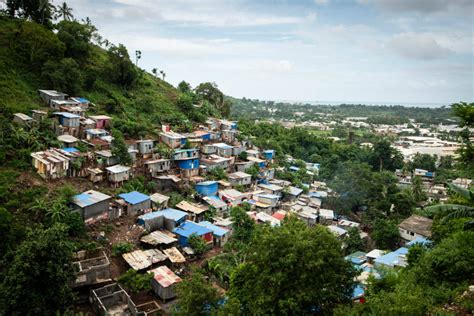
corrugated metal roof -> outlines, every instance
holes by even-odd
[[[141,240],[142,242],[150,244],[155,246],[160,244],[164,244],[166,245],[171,244],[177,241],[177,239],[171,236],[176,236],[170,232],[164,232],[159,230],[155,231],[154,231],[151,233],[142,237]]]
[[[68,118],[80,118],[80,116],[78,115],[67,112],[54,112],[53,115],[57,115],[62,116]]]
[[[154,279],[163,287],[168,287],[178,282],[182,282],[182,279],[178,276],[166,266],[161,266],[157,268],[152,270],[147,271],[154,274]]]
[[[102,193],[94,190],[89,190],[77,195],[73,197],[73,203],[77,205],[82,208],[85,207],[104,201],[111,198],[111,196]]]
[[[125,172],[130,170],[130,167],[125,166],[121,165],[117,164],[119,165],[110,166],[112,167],[107,167],[106,170],[113,173],[118,173]]]
[[[173,247],[163,250],[163,254],[164,253],[168,256],[169,260],[173,263],[184,263],[186,260],[184,256],[181,253],[176,247]]]
[[[176,203],[176,207],[184,211],[189,212],[196,214],[200,214],[206,211],[208,208],[202,205],[197,205],[193,203],[188,202],[183,200],[177,204]]]
[[[122,255],[123,259],[135,270],[142,270],[149,267],[154,264],[160,262],[165,261],[168,257],[159,250],[155,249],[150,249],[148,250],[138,250],[128,253]]]

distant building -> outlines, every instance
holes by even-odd
[[[32,124],[33,120],[33,118],[25,114],[21,113],[15,113],[14,115],[13,122],[23,126],[28,126]]]
[[[74,196],[72,200],[72,206],[73,210],[78,212],[84,220],[86,222],[93,222],[99,220],[104,220],[108,219],[109,205],[112,198],[111,196],[102,193],[94,190],[90,190]]]
[[[161,140],[171,148],[178,148],[182,146],[186,143],[186,137],[180,134],[174,132],[168,131],[169,132],[164,132],[160,133],[160,136]]]
[[[152,160],[148,160],[143,162],[144,163],[144,167],[147,173],[151,175],[151,177],[155,177],[160,175],[170,170],[171,168],[171,160],[169,159],[156,159]]]
[[[95,128],[98,129],[104,129],[108,127],[109,127],[111,119],[113,119],[109,116],[105,115],[94,115],[88,117],[91,119],[95,122]]]
[[[151,200],[149,196],[142,193],[135,191],[130,192],[117,195],[126,202],[127,206],[126,210],[128,215],[135,216],[147,210],[151,210]]]
[[[229,183],[230,181],[231,185],[235,186],[239,185],[244,186],[250,185],[252,181],[251,176],[251,175],[244,172],[235,172],[228,175]]]
[[[398,227],[399,227],[400,235],[404,240],[410,241],[415,239],[418,237],[430,238],[431,234],[431,229],[433,220],[426,217],[421,216],[417,215],[413,215],[401,222]]]
[[[70,159],[65,155],[55,150],[48,150],[32,153],[31,152],[32,163],[37,172],[42,178],[47,179],[56,179],[66,177],[69,167]]]
[[[39,95],[47,105],[50,105],[51,100],[65,100],[65,99],[67,96],[67,94],[59,92],[55,90],[38,90]]]
[[[106,168],[109,182],[110,182],[116,186],[121,184],[125,181],[129,180],[130,178],[130,167],[118,164],[113,166]]]

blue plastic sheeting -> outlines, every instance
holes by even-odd
[[[180,160],[176,161],[177,164],[180,169],[194,169],[199,168],[199,159],[197,158],[193,159]]]
[[[427,239],[423,237],[420,236],[416,238],[408,243],[407,244],[408,247],[410,247],[416,244],[427,245],[428,245],[432,242]]]
[[[164,216],[165,218],[173,220],[178,222],[187,216],[187,213],[176,209],[170,208],[168,208],[161,211],[155,212],[153,213],[158,213]]]
[[[134,191],[127,193],[119,194],[119,197],[123,199],[128,203],[133,205],[138,204],[145,201],[150,199],[150,197],[149,196],[136,191]]]
[[[195,190],[201,195],[206,196],[214,196],[217,194],[218,188],[218,183],[215,181],[204,181],[206,182],[201,182],[196,184],[195,186]]]
[[[72,147],[70,147],[62,149],[67,152],[74,153],[74,152],[78,152],[80,151],[76,148]]]
[[[80,116],[72,113],[66,112],[55,112],[52,114],[57,115],[68,118],[80,118]]]
[[[358,283],[354,289],[352,296],[352,299],[358,298],[364,296],[365,292],[365,291],[364,287],[360,284],[359,285]]]
[[[227,234],[229,231],[225,229],[215,225],[207,221],[202,221],[197,224],[205,227],[211,230],[215,236],[221,237]]]
[[[199,237],[208,233],[212,233],[212,230],[209,229],[196,223],[190,221],[186,221],[181,225],[173,230],[173,233],[187,238],[188,237],[193,234],[197,234]]]

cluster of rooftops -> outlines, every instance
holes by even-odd
[[[200,236],[211,247],[222,247],[232,233],[232,222],[229,218],[230,208],[245,203],[250,206],[249,216],[257,222],[277,226],[291,213],[310,225],[323,224],[340,239],[346,236],[348,228],[357,227],[363,239],[368,235],[360,229],[360,224],[340,216],[333,211],[321,207],[323,200],[335,193],[323,182],[313,181],[298,188],[288,181],[276,178],[273,163],[276,154],[275,150],[256,148],[250,140],[237,141],[238,127],[236,122],[212,118],[191,133],[182,134],[172,131],[169,126],[163,125],[159,138],[124,140],[133,164],[123,166],[113,154],[112,139],[108,130],[112,118],[105,115],[86,116],[85,112],[91,103],[83,98],[68,98],[64,93],[48,90],[39,90],[40,97],[53,109],[52,113],[35,109],[31,117],[20,113],[15,114],[14,122],[26,125],[39,121],[51,114],[55,119],[54,129],[62,146],[31,154],[33,164],[38,174],[49,181],[66,177],[85,177],[93,183],[119,187],[126,181],[138,175],[144,176],[155,184],[156,192],[149,194],[135,191],[123,193],[113,196],[94,190],[89,190],[74,196],[70,205],[71,210],[80,214],[86,224],[92,225],[98,222],[112,221],[124,216],[136,218],[136,223],[144,230],[140,242],[144,247],[122,255],[125,262],[136,271],[147,270],[154,274],[153,290],[163,301],[175,297],[173,285],[181,280],[173,271],[193,255],[193,250],[189,247],[188,240],[191,235]],[[402,247],[391,254],[375,249],[366,254],[359,253],[346,257],[354,263],[363,267],[363,271],[371,273],[376,265],[395,267],[404,265],[407,248]],[[83,286],[97,283],[108,276],[109,262],[104,252],[92,254],[97,265],[85,264],[91,260],[90,254],[79,256],[77,261],[80,267],[90,266],[80,272],[74,286]],[[106,313],[117,308],[117,304],[108,306],[108,299],[111,295],[128,311],[138,312],[144,306],[136,306],[127,299],[128,294],[116,283],[93,291],[91,298],[98,310]],[[400,224],[399,229],[402,237],[406,242],[429,237],[431,225],[430,219],[413,216]],[[170,207],[167,192],[193,187],[195,194]],[[224,169],[227,180],[211,181],[205,178],[215,168]],[[306,171],[310,176],[318,173],[320,164],[306,163]],[[161,143],[169,147],[172,156],[164,156],[155,148]],[[355,300],[363,296],[364,285],[362,281],[355,293]],[[286,171],[299,173],[300,167],[292,165]],[[86,145],[87,151],[77,149],[79,143]],[[247,173],[249,168],[257,169],[257,174]],[[289,162],[293,161],[292,157],[286,157]]]

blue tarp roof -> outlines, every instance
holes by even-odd
[[[187,238],[188,237],[194,233],[200,236],[208,233],[212,233],[212,230],[209,229],[205,227],[190,221],[186,221],[181,225],[173,230],[173,234],[174,233]]]
[[[76,148],[72,147],[70,147],[62,149],[67,152],[72,152],[70,153],[74,152],[76,152],[80,151]]]
[[[187,213],[176,209],[170,208],[168,208],[158,212],[156,213],[161,213],[165,218],[170,219],[177,221],[181,220],[182,219],[187,216]]]
[[[219,237],[221,237],[227,234],[229,231],[221,227],[215,225],[207,221],[202,221],[197,224],[205,227],[213,231],[213,234]]]
[[[155,211],[157,212],[152,212],[144,214],[139,216],[138,219],[147,220],[148,220],[162,216],[163,216],[163,212],[161,211]]]
[[[80,101],[79,102],[83,103],[88,102],[90,101],[86,99],[81,97],[76,98]]]
[[[375,259],[375,263],[378,263],[394,267],[392,266],[398,265],[401,263],[399,257],[402,255],[406,255],[408,252],[408,248],[402,247],[394,251],[386,254],[382,256]]]
[[[200,182],[195,185],[197,186],[204,186],[213,185],[217,183],[217,181],[203,181],[205,182]]]
[[[357,284],[355,288],[354,289],[352,296],[353,299],[364,296],[365,292],[365,291],[364,287],[360,284]]]
[[[420,236],[416,238],[408,243],[407,244],[406,246],[410,247],[416,244],[427,245],[431,243],[432,242],[423,237]]]
[[[268,149],[270,150],[265,150],[262,152],[267,153],[272,153],[273,155],[274,151],[275,150]]]
[[[137,204],[145,201],[150,199],[150,197],[149,196],[142,193],[135,191],[134,191],[127,193],[119,194],[119,198],[120,197],[126,201],[128,203],[133,204]]]

